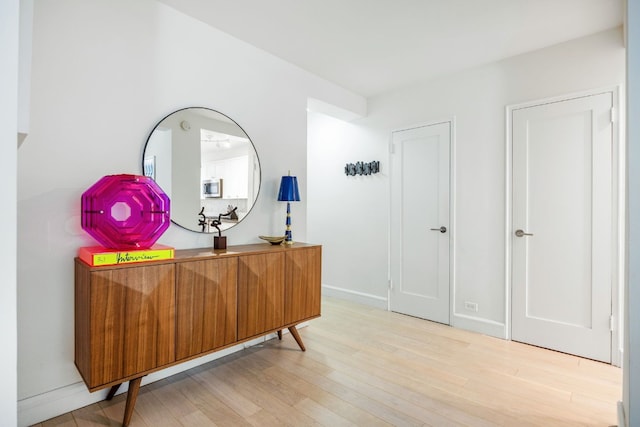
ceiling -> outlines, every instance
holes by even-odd
[[[619,26],[623,23],[623,0],[297,0],[158,0],[176,9],[360,95],[370,97],[440,75],[506,58]]]

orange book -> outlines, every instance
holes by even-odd
[[[78,257],[90,266],[102,266],[144,262],[170,259],[174,258],[174,248],[165,245],[155,244],[151,248],[134,250],[129,250],[109,249],[101,246],[81,247],[78,251]]]

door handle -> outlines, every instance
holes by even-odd
[[[515,231],[515,235],[518,237],[529,236],[533,236],[533,234],[531,233],[527,233],[522,230],[523,229],[519,229]]]
[[[442,233],[446,233],[447,229],[445,226],[441,226],[440,228],[432,228],[429,230],[434,231],[440,231]]]

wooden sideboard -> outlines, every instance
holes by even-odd
[[[289,246],[274,246],[266,244],[231,246],[224,250],[199,249],[175,250],[175,259],[142,263],[93,267],[75,258],[75,363],[90,392],[111,387],[107,399],[111,399],[121,384],[129,380],[129,387],[123,425],[129,424],[142,377],[152,372],[276,331],[282,339],[281,331],[287,327],[303,352],[305,348],[296,328],[297,324],[320,316],[321,300],[321,246],[299,243]]]

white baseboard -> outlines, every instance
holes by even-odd
[[[36,424],[105,399],[108,393],[109,389],[102,390],[90,393],[83,382],[78,382],[49,391],[41,394],[23,399],[18,401],[18,427],[25,427]],[[226,349],[155,372],[144,377],[142,382],[142,386],[171,376],[244,349],[264,342],[275,337],[276,333],[252,340]],[[126,392],[128,388],[128,383],[123,383],[117,394]],[[309,322],[304,322],[296,327],[300,328],[306,326]],[[282,333],[289,333],[285,328]]]
[[[506,338],[506,327],[504,323],[494,321],[478,317],[463,314],[455,313],[454,312],[451,326],[458,328],[499,338],[504,339]]]
[[[351,290],[323,284],[322,287],[322,291],[323,295],[342,299],[357,303],[387,310],[387,298]]]
[[[506,337],[506,327],[504,323],[494,321],[478,317],[471,316],[464,314],[454,313],[451,326],[503,339]],[[351,290],[323,284],[322,287],[322,292],[324,296],[339,298],[353,302],[388,310],[388,298]]]
[[[77,382],[60,388],[18,401],[18,427],[24,427],[29,426],[105,399],[107,394],[107,390],[90,393],[89,392],[83,382]]]
[[[506,337],[506,328],[505,324],[470,315],[454,313],[451,326],[503,339]],[[351,290],[323,284],[322,289],[323,295],[347,300],[353,302],[388,310],[388,298]]]
[[[617,404],[618,425],[618,427],[628,427],[627,425],[624,407],[624,405],[622,401],[618,401]]]

